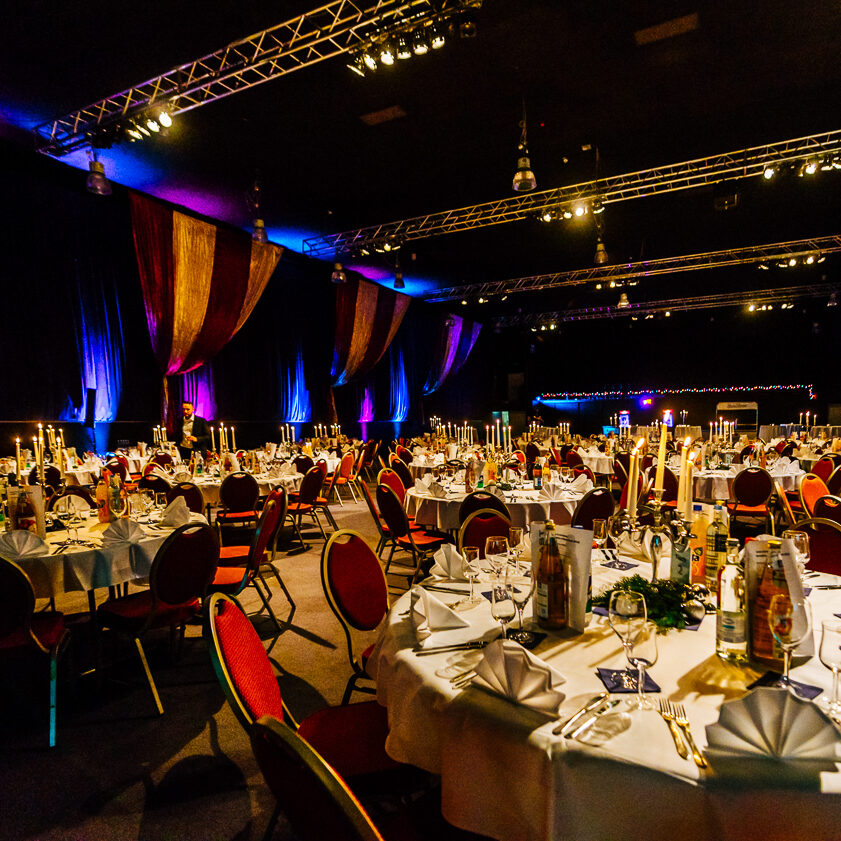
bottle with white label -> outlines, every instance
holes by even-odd
[[[725,563],[719,574],[716,619],[716,653],[719,658],[733,662],[743,662],[748,659],[747,646],[747,603],[744,570],[739,555],[739,541],[730,537],[727,541],[727,553]]]

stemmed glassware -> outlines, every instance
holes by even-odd
[[[610,626],[620,639],[628,661],[632,663],[631,652],[635,638],[643,628],[647,619],[647,609],[645,599],[642,594],[627,590],[614,590],[611,594],[608,611],[608,618]],[[626,669],[621,672],[614,672],[613,680],[621,680],[625,688],[634,688],[634,681]]]
[[[518,628],[508,634],[509,638],[523,645],[532,644],[536,639],[535,634],[531,631],[523,628],[523,612],[526,605],[532,596],[534,591],[536,582],[531,572],[526,573],[522,572],[515,566],[510,566],[508,572],[509,593],[518,614]]]
[[[645,694],[645,683],[646,669],[656,663],[658,654],[657,645],[657,627],[654,622],[647,620],[641,624],[636,634],[631,636],[629,645],[626,649],[626,655],[629,661],[637,670],[637,693],[634,698],[628,700],[628,706],[634,709],[653,709],[654,705]]]
[[[770,629],[774,638],[783,650],[784,658],[784,672],[777,685],[784,688],[793,690],[789,676],[791,657],[794,650],[807,636],[811,629],[811,609],[809,603],[804,599],[794,599],[789,595],[782,592],[772,597],[768,612],[768,621]]]
[[[833,719],[841,721],[841,697],[839,697],[839,682],[841,678],[841,620],[833,619],[822,621],[822,633],[819,651],[819,657],[822,664],[832,671],[833,685],[831,699],[823,696],[818,703]]]
[[[593,527],[593,541],[596,545],[596,547],[600,554],[603,555],[603,548],[607,539],[607,521],[604,519],[593,519],[592,523]]]
[[[519,572],[520,567],[519,560],[525,548],[523,541],[523,527],[509,527],[509,537],[508,535],[510,555],[512,562]]]
[[[507,638],[505,623],[509,621],[515,616],[515,603],[512,597],[512,585],[504,566],[502,572],[496,575],[492,583],[491,592],[491,611],[493,618],[500,622],[503,640]]]
[[[509,549],[508,538],[503,536],[491,536],[486,539],[485,552],[485,556],[493,572],[497,577],[502,574],[507,563]]]
[[[798,571],[802,578],[810,559],[810,545],[808,533],[792,530],[788,530],[782,533],[782,539],[790,539],[794,547],[796,558],[796,563]]]
[[[469,596],[459,600],[451,605],[454,610],[459,611],[467,610],[472,608],[483,601],[483,597],[475,595],[474,588],[474,583],[480,572],[478,561],[479,559],[479,547],[464,546],[461,553],[464,563],[464,571],[465,577],[470,581],[470,591]]]

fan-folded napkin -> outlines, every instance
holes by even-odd
[[[430,636],[433,631],[441,631],[466,627],[470,624],[433,595],[419,586],[415,586],[411,592],[412,618],[418,640],[423,640]]]
[[[513,641],[500,639],[491,643],[484,649],[482,658],[475,667],[476,675],[473,679],[473,684],[540,712],[554,715],[565,697],[564,693],[552,688],[565,682],[565,678],[547,664]]]
[[[446,490],[443,487],[440,483],[433,481],[429,486],[428,490],[431,496],[438,498],[445,498],[447,494]]]
[[[176,528],[186,524],[190,521],[190,512],[185,500],[182,496],[178,496],[171,501],[164,510],[160,521],[161,525]]]
[[[568,489],[562,484],[555,482],[549,482],[542,486],[540,490],[540,498],[552,501],[559,501],[567,497],[568,497]]]
[[[455,546],[451,544],[444,544],[434,555],[435,564],[431,567],[430,572],[433,576],[445,577],[458,581],[463,581],[467,580],[465,573],[465,562],[463,558],[457,551]]]
[[[111,523],[105,530],[102,536],[102,546],[122,543],[137,544],[146,536],[144,531],[139,524],[129,519],[121,518]]]
[[[25,530],[17,530],[0,534],[0,557],[8,561],[16,561],[23,558],[44,555],[48,554],[49,548],[45,541],[32,532]]]
[[[570,485],[570,489],[580,493],[585,493],[593,488],[593,484],[586,474],[581,473],[577,476]]]

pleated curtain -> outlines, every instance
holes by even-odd
[[[481,323],[468,320],[461,317],[450,314],[441,317],[437,333],[432,362],[424,388],[424,394],[428,395],[440,389],[449,377],[458,373],[468,358],[477,340],[482,327]]]

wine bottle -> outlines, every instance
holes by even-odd
[[[773,636],[768,623],[768,613],[772,598],[779,594],[789,595],[790,591],[786,577],[781,554],[782,540],[774,538],[767,541],[767,559],[750,612],[750,647],[751,657],[773,668],[781,670],[783,665],[783,651]]]
[[[533,478],[533,485],[535,490],[540,490],[542,487],[542,468],[536,461],[533,466],[532,472]]]
[[[693,506],[693,519],[691,527],[692,534],[690,540],[691,565],[690,578],[692,584],[705,584],[705,559],[707,532],[709,521],[704,511],[702,504],[696,502]]]
[[[725,563],[727,551],[728,527],[723,521],[723,507],[720,501],[715,504],[713,521],[707,529],[707,534],[705,558],[705,581],[707,588],[711,594],[717,591],[718,574],[719,570]]]
[[[739,541],[730,537],[727,541],[727,552],[725,564],[720,571],[717,595],[716,628],[716,653],[719,658],[734,662],[743,662],[747,660],[747,607],[744,569],[739,556]]]
[[[550,629],[562,629],[568,627],[569,615],[569,571],[560,554],[556,539],[554,522],[548,519],[540,537],[540,546],[536,576],[536,606],[537,620],[540,627]]]
[[[108,504],[110,471],[104,470],[96,486],[95,497],[98,518],[99,522],[104,523],[110,522],[111,518]]]
[[[473,459],[470,459],[467,464],[465,471],[465,493],[469,494],[473,492],[475,484],[475,471]]]
[[[37,520],[35,510],[25,488],[21,487],[19,490],[16,502],[16,519],[15,528],[19,530],[26,530],[37,533]]]

